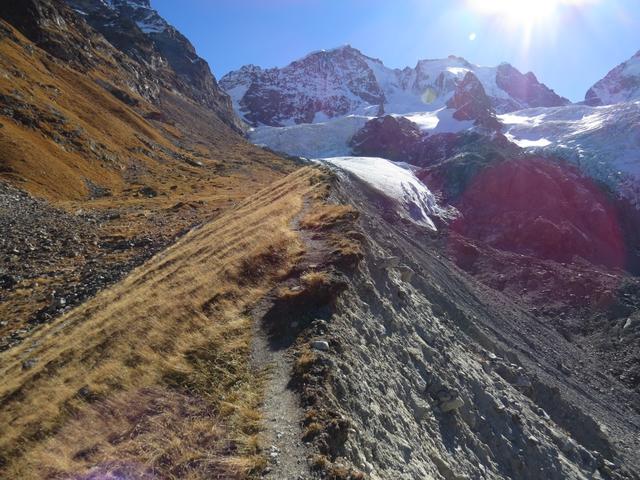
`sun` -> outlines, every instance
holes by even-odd
[[[594,0],[468,0],[468,3],[472,10],[480,14],[494,17],[502,23],[514,29],[522,28],[529,29],[539,24],[542,24],[550,20],[560,12],[561,8],[571,6],[579,6],[589,3],[594,3]]]
[[[515,27],[520,26],[525,26],[545,20],[556,10],[561,0],[470,0],[471,7],[479,13],[494,16]]]
[[[485,26],[492,34],[501,35],[509,41],[514,41],[514,45],[519,45],[522,54],[526,55],[535,47],[537,40],[542,38],[554,42],[558,32],[562,30],[564,24],[577,14],[580,7],[598,3],[604,0],[464,0],[468,10],[478,17],[483,17],[490,22]]]

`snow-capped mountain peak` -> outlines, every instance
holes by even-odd
[[[317,122],[348,115],[404,114],[413,112],[434,111],[444,107],[453,95],[458,84],[470,71],[478,78],[496,111],[502,113],[530,107],[563,105],[570,103],[539,82],[533,73],[524,75],[509,64],[492,67],[477,66],[460,57],[452,56],[443,59],[419,60],[414,68],[394,69],[387,67],[379,60],[365,55],[350,45],[313,52],[283,68],[262,69],[252,66],[243,67],[224,76],[220,85],[230,94],[237,112],[250,124],[278,126]]]
[[[640,99],[640,50],[632,58],[619,65],[608,73],[605,77],[590,88],[585,97],[585,102],[589,105],[595,106],[612,104]]]

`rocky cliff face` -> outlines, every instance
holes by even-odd
[[[451,98],[447,103],[447,107],[455,110],[452,117],[460,121],[473,121],[476,126],[489,130],[499,130],[500,126],[490,99],[487,95],[481,83],[473,73],[469,72],[465,75],[462,81],[458,82]]]
[[[86,70],[104,62],[104,55],[116,54],[114,60],[129,72],[128,89],[156,103],[160,103],[159,88],[177,90],[192,100],[212,110],[227,124],[238,131],[242,129],[241,124],[233,112],[229,98],[218,86],[206,62],[197,55],[191,43],[152,9],[148,1],[118,0],[106,2],[99,0],[43,0],[28,0],[24,2],[9,2],[0,6],[0,14],[38,45],[56,57],[67,62],[73,62],[75,67]],[[111,45],[102,45],[105,38]]]
[[[588,90],[585,97],[585,102],[589,105],[596,106],[605,105],[636,100],[640,100],[640,50],[632,58],[613,69],[601,80]]]
[[[331,117],[343,116],[358,110],[372,109],[374,115],[385,102],[384,94],[367,62],[368,58],[352,47],[344,47],[335,50],[314,52],[282,69],[263,70],[254,66],[245,66],[238,71],[227,74],[221,80],[221,85],[233,98],[236,108],[251,125],[261,124],[277,126],[294,123],[310,123]]]
[[[221,85],[232,97],[236,111],[252,124],[277,126],[312,122],[352,114],[375,116],[383,114],[431,111],[444,107],[469,71],[478,78],[490,100],[491,107],[501,113],[529,107],[561,105],[570,103],[539,82],[533,74],[523,75],[514,68],[506,64],[496,68],[480,67],[454,56],[439,60],[421,60],[414,68],[390,69],[379,60],[364,55],[354,47],[347,46],[336,49],[313,53],[283,68],[264,70],[254,66],[246,66],[221,78]]]
[[[498,106],[497,109],[503,112],[524,108],[539,107],[552,107],[565,105],[569,103],[567,99],[560,97],[552,90],[545,85],[539,82],[533,71],[523,74],[508,63],[504,63],[497,67],[496,76],[496,85],[510,96],[516,102],[511,105],[507,105],[502,107]]]
[[[98,0],[67,0],[67,3],[95,29],[117,48],[139,62],[151,68],[154,72],[165,73],[164,78],[168,85],[176,89],[196,101],[216,111],[227,123],[235,128],[240,128],[240,124],[232,113],[230,98],[219,87],[206,61],[199,57],[189,40],[161,17],[156,11],[152,9],[148,0],[112,0],[105,2]]]

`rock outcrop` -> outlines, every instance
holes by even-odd
[[[481,83],[473,73],[468,72],[460,83],[458,82],[451,98],[447,103],[447,107],[455,110],[453,116],[456,120],[463,121],[473,121],[475,125],[489,131],[500,130],[500,123],[496,117],[495,111]]]

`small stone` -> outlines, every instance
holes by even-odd
[[[387,257],[379,260],[379,263],[382,268],[395,268],[399,265],[400,259],[397,257]]]
[[[407,283],[411,282],[413,278],[415,273],[410,267],[406,266],[401,266],[399,269],[400,273],[400,277],[402,281]]]
[[[316,340],[311,342],[311,347],[314,349],[321,351],[329,351],[330,349],[329,343],[325,340]]]
[[[464,405],[464,401],[461,398],[457,397],[447,401],[441,403],[440,408],[445,413],[458,410],[460,408]]]
[[[429,405],[423,400],[417,396],[413,396],[412,401],[413,405],[414,415],[417,421],[421,421],[429,414],[430,410]]]
[[[37,362],[37,360],[35,359],[28,359],[22,363],[22,366],[23,370],[28,370],[32,368]]]
[[[530,435],[527,439],[528,442],[535,445],[541,444],[540,443],[539,439],[532,435]]]

